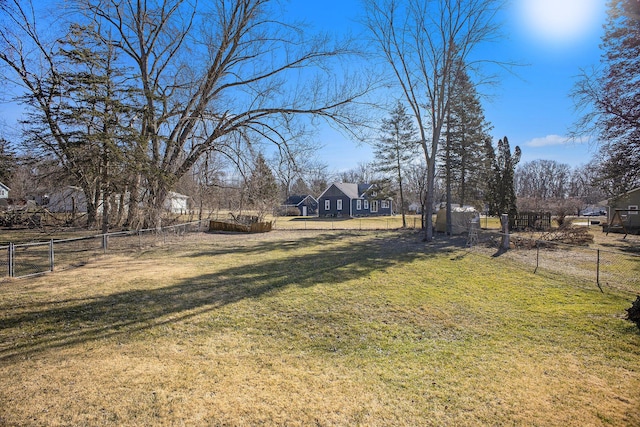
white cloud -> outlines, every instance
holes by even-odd
[[[568,144],[572,139],[563,136],[552,134],[553,135],[548,135],[544,137],[538,137],[526,142],[524,145],[530,147],[541,147],[563,145]]]

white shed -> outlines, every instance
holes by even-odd
[[[469,231],[470,224],[472,219],[479,217],[478,211],[473,206],[466,206],[452,205],[451,212],[452,230],[452,234],[461,234]],[[442,208],[437,212],[435,228],[437,232],[446,232],[446,208]]]
[[[174,192],[170,192],[165,202],[164,206],[167,211],[178,214],[186,213],[188,209],[188,202],[189,196],[188,196]]]

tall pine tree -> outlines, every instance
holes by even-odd
[[[489,207],[489,214],[494,215],[508,214],[510,218],[514,217],[517,213],[516,198],[514,180],[516,167],[521,157],[521,152],[520,147],[516,146],[512,155],[509,143],[506,136],[498,141],[497,152],[493,154],[491,159],[492,169],[489,179],[488,185],[487,200]]]
[[[417,134],[412,118],[408,114],[404,105],[399,100],[388,118],[383,120],[381,127],[381,134],[378,140],[374,145],[374,150],[376,161],[376,169],[392,178],[398,186],[403,227],[406,227],[406,210],[404,197],[403,180],[403,176],[405,169],[414,158],[418,147]]]
[[[450,100],[450,111],[447,116],[446,129],[446,143],[441,157],[447,167],[445,179],[450,183],[453,203],[463,205],[480,199],[486,188],[486,174],[490,165],[486,145],[491,142],[490,124],[486,121],[480,99],[475,86],[464,68],[461,68]]]
[[[4,139],[0,137],[0,181],[6,185],[8,184],[12,176],[13,171],[16,166],[16,160],[14,155],[9,146],[9,142]]]
[[[263,155],[259,153],[256,158],[250,175],[247,181],[246,186],[248,201],[251,206],[257,213],[259,220],[262,221],[267,214],[272,212],[278,203],[279,191],[276,179],[271,169],[268,165]]]
[[[27,141],[35,148],[52,155],[65,170],[72,183],[82,188],[87,203],[87,226],[91,227],[96,224],[99,208],[102,204],[103,222],[103,231],[107,232],[109,216],[109,197],[115,190],[115,181],[124,175],[123,154],[124,147],[136,139],[129,124],[135,113],[123,102],[130,94],[122,70],[118,65],[113,44],[100,38],[92,28],[73,24],[66,38],[59,41],[58,49],[52,57],[52,69],[47,78],[39,82],[38,90],[32,90],[25,98],[27,104],[32,107],[25,121]]]

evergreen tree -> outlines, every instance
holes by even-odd
[[[7,142],[4,138],[0,138],[0,181],[6,185],[7,185],[11,178],[14,170],[16,166],[16,160],[14,155],[12,151],[10,150],[8,140]]]
[[[374,150],[376,161],[376,169],[380,172],[390,175],[395,180],[399,190],[400,206],[402,217],[403,227],[406,227],[406,210],[403,185],[403,176],[405,169],[411,161],[415,158],[416,150],[419,146],[417,142],[417,132],[414,125],[413,120],[402,103],[398,101],[396,106],[388,119],[383,119],[381,127],[381,135],[378,140],[374,145]]]
[[[486,174],[489,167],[488,154],[484,147],[492,140],[489,132],[491,128],[486,121],[477,91],[465,69],[461,67],[450,101],[450,111],[447,116],[446,129],[446,143],[441,157],[447,167],[445,177],[451,186],[453,202],[463,205],[480,198],[486,189]]]
[[[259,220],[263,220],[266,214],[273,212],[273,209],[278,205],[279,191],[276,179],[271,169],[268,165],[263,155],[261,153],[256,156],[252,172],[247,181],[247,189],[248,201],[251,206],[257,213]]]
[[[66,38],[59,42],[59,48],[52,58],[56,64],[55,71],[40,83],[40,89],[26,96],[26,103],[32,107],[25,122],[27,141],[32,147],[54,155],[59,164],[64,168],[74,184],[82,188],[87,202],[87,226],[95,226],[97,219],[98,208],[102,203],[103,219],[103,231],[106,232],[109,216],[109,197],[114,191],[117,179],[125,176],[126,165],[122,164],[124,147],[135,139],[129,124],[134,112],[126,106],[123,100],[130,95],[117,63],[117,58],[112,44],[101,39],[92,28],[73,24]]]
[[[497,155],[494,150],[491,156],[492,172],[489,178],[488,187],[487,200],[489,207],[489,214],[494,215],[509,214],[510,218],[514,217],[517,213],[515,189],[514,182],[515,170],[521,156],[521,152],[520,147],[516,146],[512,155],[506,135],[503,139],[499,140],[497,148]]]

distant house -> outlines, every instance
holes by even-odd
[[[67,186],[61,189],[51,192],[48,196],[48,201],[46,204],[47,209],[51,212],[58,213],[74,213],[87,212],[87,206],[85,194],[81,188],[76,186]]]
[[[371,184],[339,183],[333,183],[322,193],[318,199],[318,212],[320,217],[350,217],[391,215],[393,211],[392,200],[388,198],[383,198],[378,195],[375,185]]]
[[[9,194],[10,188],[1,182],[0,183],[0,199],[7,199]]]
[[[81,188],[76,186],[67,186],[60,190],[57,190],[49,194],[46,206],[50,212],[65,213],[82,213],[87,212],[86,196]],[[173,192],[169,192],[167,199],[165,200],[164,207],[166,211],[177,214],[186,213],[188,209],[188,196]],[[98,207],[98,213],[102,212],[101,203]]]
[[[318,211],[318,202],[313,196],[309,195],[293,195],[288,197],[283,206],[286,213],[292,208],[298,209],[298,215],[303,216],[309,216],[316,215]]]
[[[165,200],[164,207],[167,211],[172,213],[179,214],[186,213],[188,210],[188,202],[189,196],[188,196],[174,192],[169,192],[167,199]]]
[[[639,210],[640,202],[640,187],[634,189],[608,200],[608,214],[609,222],[608,231],[616,231],[616,228],[624,229],[630,233],[640,233],[640,214]]]

